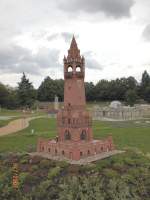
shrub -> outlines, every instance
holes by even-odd
[[[117,171],[116,171],[112,169],[104,169],[103,171],[103,175],[104,175],[109,178],[114,178],[118,176],[118,175]]]
[[[48,174],[48,178],[51,179],[58,176],[61,170],[62,169],[58,166],[59,167],[56,167],[52,169],[51,168]]]
[[[59,161],[59,166],[62,168],[67,168],[69,165],[70,164],[65,161],[61,161],[60,163]]]
[[[40,168],[49,168],[50,166],[50,161],[48,159],[44,159],[40,161]]]
[[[37,171],[38,169],[38,165],[33,165],[31,168],[31,172]]]
[[[24,158],[20,160],[20,163],[23,164],[28,164],[29,160],[26,158]]]
[[[21,187],[24,183],[25,181],[25,180],[29,173],[27,172],[23,172],[19,174],[19,181]]]

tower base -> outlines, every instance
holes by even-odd
[[[37,156],[38,156],[48,159],[52,160],[61,161],[65,161],[71,164],[82,165],[86,165],[96,161],[104,159],[112,156],[118,154],[125,153],[125,151],[117,150],[112,150],[112,151],[100,153],[101,154],[97,154],[93,156],[89,156],[81,159],[79,160],[75,160],[67,159],[66,157],[60,156],[52,156],[52,155],[48,153],[38,152],[34,152],[28,154],[32,157]]]
[[[66,158],[66,159],[78,161],[78,160],[93,156],[95,156],[102,153],[114,151],[115,149],[112,138],[110,135],[109,137],[103,140],[82,141],[70,141],[60,142],[56,140],[51,140],[47,139],[39,138],[37,148],[37,152],[39,153],[48,154],[52,157]]]

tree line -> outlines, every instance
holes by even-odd
[[[131,76],[127,78],[118,78],[114,80],[109,81],[104,79],[99,81],[95,84],[92,82],[85,82],[85,86],[86,96],[87,101],[109,101],[116,100],[125,101],[129,105],[133,106],[136,101],[142,99],[150,104],[150,76],[147,71],[144,71],[142,75],[141,82],[138,82],[135,78]],[[38,89],[35,89],[29,79],[27,78],[25,73],[23,73],[22,77],[16,88],[12,88],[1,83],[0,84],[0,106],[5,107],[10,109],[19,108],[29,108],[34,107],[36,101],[43,101],[50,102],[54,101],[55,94],[59,97],[59,101],[63,101],[64,95],[63,93],[64,89],[64,79],[53,79],[48,76],[42,82]]]

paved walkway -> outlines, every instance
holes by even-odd
[[[114,151],[105,152],[92,156],[86,157],[88,158],[83,158],[77,161],[69,159],[66,158],[61,156],[62,157],[58,156],[51,156],[50,154],[46,153],[41,153],[37,152],[29,153],[29,155],[34,156],[39,156],[49,159],[61,161],[65,160],[67,162],[71,164],[86,165],[92,162],[106,158],[117,154],[123,153],[126,151],[116,150],[112,150]]]
[[[12,121],[7,125],[5,126],[0,128],[0,136],[2,136],[14,133],[24,129],[28,127],[29,126],[29,122],[34,119],[39,118],[43,117],[42,116],[39,116],[35,117],[25,118],[17,119]]]

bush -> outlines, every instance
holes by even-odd
[[[37,165],[33,165],[31,168],[31,172],[37,171],[39,168]]]
[[[69,165],[70,164],[65,161],[61,161],[60,163],[59,161],[59,166],[62,168],[67,168]]]
[[[30,161],[26,158],[24,158],[20,160],[20,163],[23,164],[28,164],[29,162]]]
[[[39,166],[41,166],[39,167],[43,169],[48,168],[46,169],[50,168],[50,161],[46,159],[42,159],[44,160],[41,160]]]
[[[58,165],[58,167],[56,167],[52,169],[51,168],[48,174],[48,178],[51,179],[58,176],[60,173],[61,169]]]
[[[26,178],[29,174],[28,172],[27,172],[23,172],[19,174],[19,181],[21,187],[24,183]]]
[[[117,173],[118,172],[112,169],[104,169],[102,173],[103,173],[103,175],[109,178],[114,178],[120,175]]]

